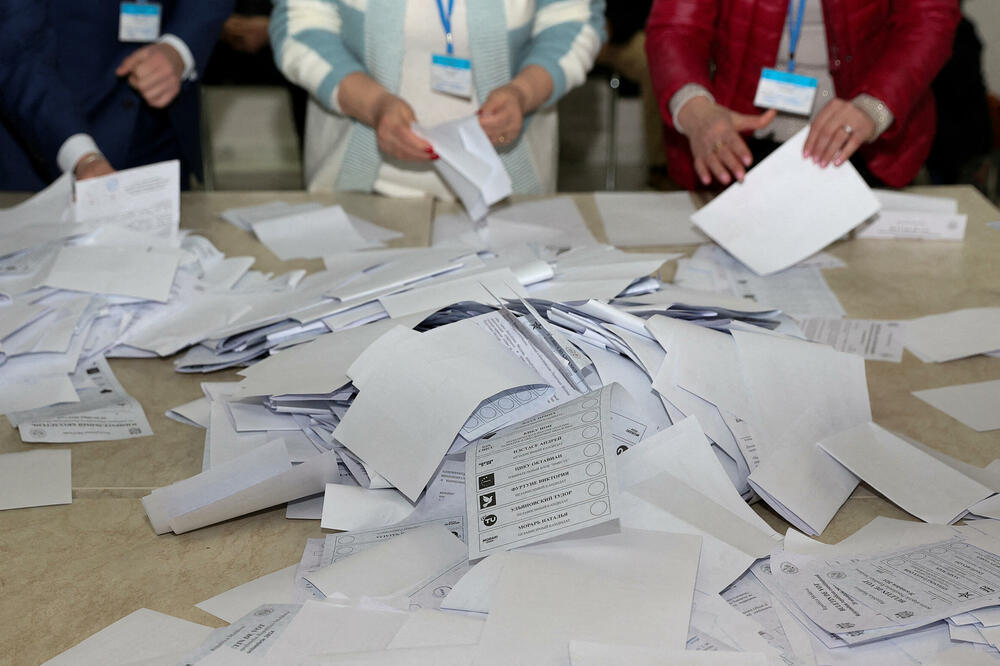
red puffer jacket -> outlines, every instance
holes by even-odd
[[[954,31],[960,17],[958,0],[822,0],[831,72],[838,97],[849,100],[864,92],[886,103],[894,116],[893,123],[875,142],[860,149],[861,154],[872,173],[890,186],[903,187],[913,179],[930,151],[937,119],[929,84],[950,55]],[[665,140],[670,174],[681,185],[691,190],[697,185],[688,140],[673,128],[668,101],[683,84],[697,83],[711,90],[718,103],[740,113],[760,113],[752,104],[762,67],[774,67],[789,5],[787,0],[655,0],[648,23],[646,46],[652,78],[662,115],[668,127]]]

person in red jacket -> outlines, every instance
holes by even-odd
[[[960,18],[958,0],[655,0],[647,26],[646,48],[659,107],[668,128],[665,139],[670,176],[688,190],[715,180],[725,185],[741,179],[757,154],[785,140],[810,121],[808,117],[758,110],[753,103],[763,69],[792,70],[818,80],[804,156],[823,166],[838,166],[858,153],[864,170],[886,185],[900,188],[913,180],[931,149],[936,119],[930,84],[951,53],[954,30]]]

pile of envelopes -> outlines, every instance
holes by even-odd
[[[440,218],[431,248],[385,247],[394,234],[335,207],[270,203],[224,213],[283,257],[323,256],[325,271],[271,276],[251,271],[252,259],[224,256],[204,238],[180,233],[174,163],[78,185],[73,205],[64,183],[3,214],[4,292],[0,404],[26,440],[72,441],[150,434],[141,407],[118,385],[104,357],[180,355],[174,363],[184,373],[242,366],[240,382],[203,382],[203,396],[168,413],[206,431],[202,473],[150,492],[142,501],[154,531],[180,534],[284,503],[288,519],[314,519],[335,532],[303,544],[301,561],[197,604],[230,624],[215,631],[143,609],[123,618],[49,663],[320,664],[686,664],[972,663],[1000,652],[1000,469],[972,467],[873,423],[864,359],[898,360],[904,337],[897,322],[838,323],[844,312],[821,276],[844,263],[817,251],[879,210],[879,201],[849,169],[830,187],[862,191],[848,210],[810,221],[815,232],[770,230],[788,241],[769,254],[744,254],[746,238],[731,235],[728,212],[758,179],[731,190],[693,216],[693,222],[732,253],[707,245],[681,261],[673,285],[655,276],[672,254],[625,252],[594,240],[570,198],[528,202],[485,213],[500,188],[490,167],[463,197],[473,215]],[[1000,349],[996,331],[980,326],[997,308],[934,315],[963,323],[942,335],[938,318],[913,321],[905,343],[924,360],[939,362]],[[814,541],[862,481],[923,523],[878,519],[835,547]],[[455,170],[478,140],[458,125],[451,127]],[[749,505],[762,500],[794,527],[783,535],[771,528]],[[40,425],[86,414],[98,415],[85,433],[75,424],[43,434]]]

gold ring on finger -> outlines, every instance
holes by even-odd
[[[499,137],[498,135],[497,142],[500,144],[502,144],[506,142],[505,136],[501,135]]]

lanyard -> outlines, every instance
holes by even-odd
[[[789,0],[789,9],[787,18],[790,40],[790,54],[788,66],[788,72],[795,73],[795,56],[798,43],[801,35],[801,31],[805,10],[806,0],[799,0],[798,13],[793,22],[793,13],[795,0]],[[439,9],[441,6],[441,0],[438,0]]]
[[[451,23],[451,19],[453,11],[454,0],[448,0],[448,8],[446,13],[442,0],[436,0],[440,18],[445,32],[447,55],[454,55],[453,39]]]

